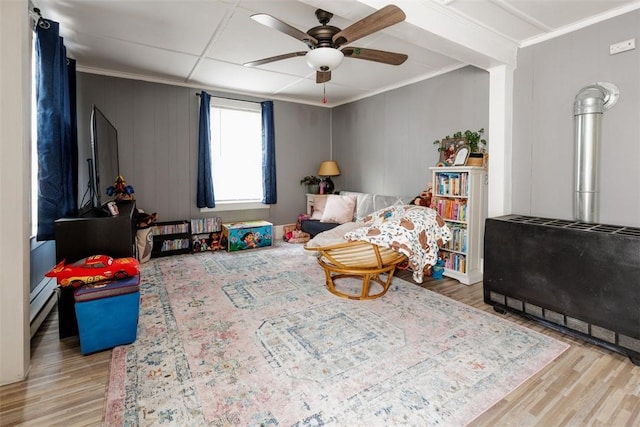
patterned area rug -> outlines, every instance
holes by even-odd
[[[141,303],[137,342],[114,349],[105,414],[106,425],[256,426],[333,426],[462,425],[471,421],[565,351],[568,345],[397,278],[386,296],[372,301],[351,301],[334,296],[324,289],[324,274],[311,255],[299,245],[279,243],[273,248],[231,253],[217,252],[154,259],[142,266]]]

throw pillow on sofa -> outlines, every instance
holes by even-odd
[[[342,224],[352,222],[356,203],[356,197],[343,195],[328,195],[326,198],[326,202],[320,222],[327,223],[335,223]]]
[[[323,196],[319,197],[314,197],[313,200],[313,208],[312,212],[311,219],[321,220],[326,204],[327,198],[326,196]]]

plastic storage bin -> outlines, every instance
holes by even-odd
[[[228,252],[232,252],[256,248],[269,247],[273,246],[273,227],[270,222],[258,220],[260,221],[249,221],[233,223],[226,223],[222,225],[222,237],[221,242],[222,246],[226,248]]]
[[[134,342],[137,336],[137,329],[140,297],[139,288],[139,275],[119,280],[98,282],[80,287],[74,293],[76,314],[79,332],[81,351],[84,355]]]

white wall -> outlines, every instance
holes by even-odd
[[[30,359],[29,294],[29,243],[28,225],[30,216],[29,207],[29,166],[30,116],[30,60],[29,56],[30,22],[28,15],[28,4],[26,0],[0,1],[0,199],[2,203],[0,210],[0,385],[24,379],[28,371]]]
[[[573,207],[574,189],[573,181],[574,167],[574,123],[573,108],[574,98],[581,88],[591,83],[601,81],[614,83],[620,90],[620,98],[617,104],[602,116],[602,151],[600,169],[600,223],[640,227],[640,84],[640,48],[616,55],[609,55],[609,44],[633,38],[640,42],[640,11],[636,10],[543,43],[522,49],[518,56],[518,65],[514,77],[513,176],[513,213],[563,219],[574,219]]]

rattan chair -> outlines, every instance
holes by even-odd
[[[363,241],[350,241],[329,246],[319,247],[305,247],[305,249],[318,252],[317,261],[325,273],[327,287],[330,292],[340,297],[358,300],[376,299],[382,296],[388,291],[397,265],[406,260],[406,256],[392,249],[382,247]],[[352,294],[341,291],[336,288],[336,281],[344,278],[362,278],[362,285],[360,294]],[[371,280],[377,283],[383,288],[380,292],[371,294]]]

